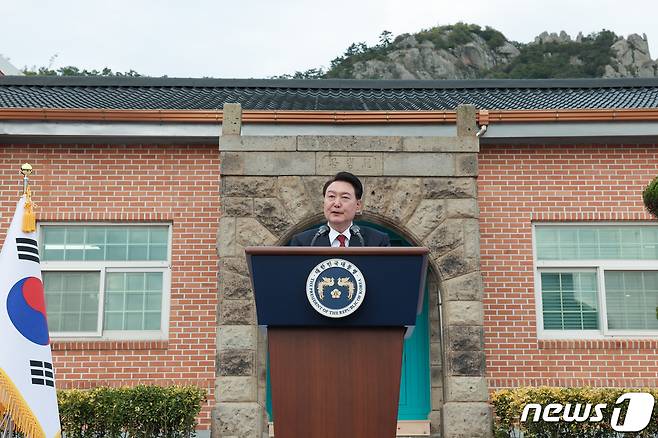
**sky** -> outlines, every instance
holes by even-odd
[[[395,36],[437,26],[462,22],[494,27],[513,41],[530,42],[543,31],[556,32],[565,31],[575,38],[579,31],[585,35],[607,29],[624,36],[634,33],[647,35],[652,58],[658,58],[658,28],[655,24],[658,7],[656,0],[637,0],[626,3],[613,0],[335,0],[324,2],[296,0],[185,0],[0,0],[0,53],[19,69],[44,66],[54,68],[71,65],[81,68],[100,70],[105,67],[122,72],[133,70],[148,76],[236,78],[265,78],[330,65],[331,60],[341,55],[351,43],[358,42],[375,45],[381,32],[388,29]]]

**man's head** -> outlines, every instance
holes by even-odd
[[[362,205],[363,186],[359,179],[354,175],[348,172],[339,172],[333,178],[326,182],[323,189],[324,203],[324,214],[331,227],[340,232],[345,231],[353,220],[357,212],[360,212]]]

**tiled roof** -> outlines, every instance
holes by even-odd
[[[361,110],[452,110],[460,104],[473,104],[479,109],[502,110],[658,108],[658,79],[594,79],[548,80],[385,81],[375,80],[249,80],[142,78],[87,77],[0,77],[0,108],[52,108],[205,110],[221,109],[226,101],[241,103],[243,108],[249,110],[334,110],[338,111]]]

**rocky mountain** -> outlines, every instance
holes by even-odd
[[[365,43],[352,44],[343,55],[333,60],[328,70],[316,69],[283,76],[289,78],[412,79],[532,78],[617,77],[654,77],[658,75],[658,62],[651,58],[646,35],[633,34],[625,38],[606,30],[585,36],[579,34],[573,39],[563,31],[559,33],[542,33],[529,43],[521,43],[508,40],[502,33],[489,27],[482,28],[477,25],[459,23],[455,25],[437,27],[412,34],[404,34],[393,38],[389,32],[382,33],[379,44],[369,47]]]

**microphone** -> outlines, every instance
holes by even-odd
[[[312,239],[311,243],[310,244],[311,247],[315,245],[314,244],[318,237],[325,234],[329,231],[329,227],[326,225],[321,225],[318,230]]]
[[[353,224],[350,228],[350,232],[358,237],[362,247],[364,247],[365,246],[363,237],[358,226]]]

